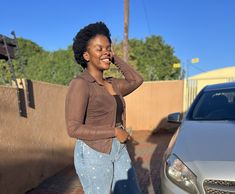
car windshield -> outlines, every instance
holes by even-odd
[[[206,91],[201,95],[192,109],[190,117],[191,120],[235,120],[235,89],[220,89],[218,90]]]

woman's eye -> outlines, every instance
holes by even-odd
[[[101,51],[105,50],[109,52],[111,52],[111,48],[104,49],[102,48],[96,48],[96,51],[102,52]]]

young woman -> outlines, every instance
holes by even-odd
[[[140,190],[137,182],[136,175],[126,148],[125,143],[130,137],[125,128],[125,103],[123,97],[129,94],[142,84],[143,79],[133,68],[118,57],[112,51],[110,34],[109,30],[105,24],[101,22],[90,24],[79,31],[74,39],[73,48],[75,58],[77,62],[84,68],[84,72],[70,82],[65,104],[65,113],[67,129],[69,136],[77,139],[74,154],[74,164],[85,194],[108,194],[112,193],[119,194],[139,194]],[[120,70],[124,76],[124,79],[108,78],[104,78],[103,72],[109,69],[111,63],[114,63]]]

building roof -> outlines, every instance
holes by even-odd
[[[189,77],[189,79],[203,79],[207,78],[205,79],[212,78],[220,78],[235,77],[235,66],[230,66],[228,67],[222,68],[214,70],[199,74]]]
[[[226,82],[228,83],[223,83],[210,85],[206,86],[205,91],[208,91],[220,89],[226,89],[235,88],[235,82]]]

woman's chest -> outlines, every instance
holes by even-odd
[[[119,94],[119,91],[112,89],[116,87],[111,88],[111,91],[108,91],[106,86],[102,85],[101,85],[94,83],[94,84],[90,86],[90,91],[88,107],[88,111],[93,114],[98,115],[113,113],[117,108],[117,103],[114,96],[115,94]],[[123,103],[123,107],[125,107],[125,103],[124,100],[120,94],[120,96],[121,102]]]

